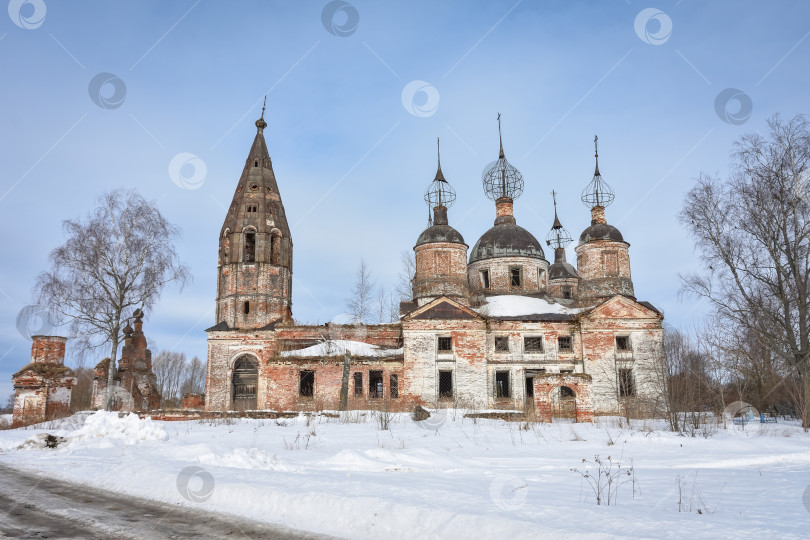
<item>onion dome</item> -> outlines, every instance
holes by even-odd
[[[435,178],[425,191],[424,200],[433,214],[429,227],[421,233],[416,243],[417,246],[429,243],[456,243],[466,245],[461,234],[448,224],[447,209],[455,203],[456,195],[454,189],[446,180],[441,169],[439,140],[437,138],[438,166]]]
[[[599,170],[598,161],[598,136],[595,136],[594,142],[595,146],[595,170],[593,178],[583,191],[581,197],[582,202],[589,208],[598,207],[605,207],[610,205],[616,197],[613,190],[602,178]]]

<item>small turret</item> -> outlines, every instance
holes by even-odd
[[[434,179],[425,191],[424,199],[432,216],[428,227],[419,237],[414,248],[415,254],[416,269],[413,281],[414,301],[421,306],[440,296],[448,296],[463,304],[468,304],[467,269],[466,264],[468,248],[461,234],[448,224],[447,210],[455,201],[455,191],[445,178],[441,168],[439,142],[437,138],[438,168]]]
[[[562,225],[557,214],[556,192],[552,191],[554,210],[555,215],[553,225],[547,237],[547,245],[554,248],[555,256],[555,261],[549,268],[548,292],[552,297],[572,300],[576,299],[579,279],[576,269],[566,261],[566,248],[572,241],[570,234]]]
[[[575,249],[577,256],[577,267],[580,279],[579,286],[579,298],[584,301],[596,301],[619,294],[634,297],[634,293],[630,270],[629,243],[625,242],[621,233],[617,228],[608,224],[605,215],[605,207],[611,204],[615,197],[613,190],[603,179],[599,171],[598,158],[598,137],[594,137],[596,163],[594,177],[583,192],[581,198],[584,204],[591,208],[591,225],[581,233],[578,245]]]

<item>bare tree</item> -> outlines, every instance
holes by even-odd
[[[367,266],[364,259],[361,259],[356,275],[356,279],[350,295],[346,300],[347,309],[357,320],[365,323],[369,320],[373,312],[373,299],[374,283],[370,271]]]
[[[396,289],[396,291],[402,301],[409,301],[413,300],[413,281],[415,274],[416,263],[415,262],[415,252],[411,249],[406,249],[401,252],[401,269],[399,275],[399,280]]]
[[[205,381],[206,363],[201,361],[199,357],[195,356],[186,364],[183,376],[184,380],[181,386],[181,396],[186,393],[199,394],[204,392],[205,388]]]
[[[171,224],[161,215],[154,202],[147,201],[135,191],[116,190],[101,196],[99,206],[85,219],[65,220],[63,225],[67,238],[64,244],[50,252],[52,269],[39,275],[35,290],[39,303],[48,307],[62,321],[69,325],[69,332],[81,349],[87,349],[109,345],[111,349],[106,395],[106,410],[110,409],[118,348],[123,336],[123,328],[129,315],[136,309],[147,309],[154,305],[166,283],[176,281],[182,287],[189,278],[187,267],[179,263],[173,243],[180,234],[179,229]]]
[[[153,361],[153,371],[156,377],[156,384],[160,392],[163,406],[177,406],[179,399],[178,395],[184,382],[186,367],[186,357],[184,353],[163,350],[159,352]]]
[[[733,172],[725,182],[702,174],[687,196],[680,218],[695,240],[704,267],[703,271],[683,277],[684,291],[710,300],[718,317],[725,320],[742,337],[753,335],[775,356],[783,360],[795,370],[801,383],[804,407],[810,406],[810,384],[810,185],[810,133],[806,119],[800,115],[786,122],[775,116],[769,122],[770,131],[767,137],[757,134],[743,136],[737,143],[733,158]],[[805,409],[803,419],[810,417]],[[805,430],[810,427],[805,419]]]

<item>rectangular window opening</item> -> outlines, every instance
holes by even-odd
[[[542,290],[545,276],[545,270],[543,269],[538,269],[538,288]]]
[[[495,352],[509,352],[509,340],[508,336],[495,336]]]
[[[534,397],[534,384],[533,377],[526,377],[525,380],[525,393],[527,397]]]
[[[481,273],[481,278],[484,290],[485,289],[489,289],[490,287],[490,278],[489,271],[487,270],[482,270]]]
[[[562,289],[562,295],[563,299],[572,299],[573,296],[572,291],[572,287],[570,286],[563,286]]]
[[[389,378],[389,390],[391,398],[399,398],[398,375],[396,374],[391,374]]]
[[[540,336],[534,336],[532,337],[524,337],[524,352],[531,353],[540,353],[544,352],[543,342],[543,338]]]
[[[452,352],[452,341],[451,337],[438,337],[438,352]]]
[[[616,349],[619,351],[631,351],[630,345],[630,341],[629,336],[616,336]]]
[[[245,234],[244,247],[244,262],[255,262],[255,233],[249,232]]]
[[[381,398],[384,396],[383,381],[383,372],[378,370],[369,371],[369,397],[373,399]]]
[[[506,398],[510,397],[509,376],[511,374],[507,371],[497,371],[495,379],[495,390],[497,398]]]
[[[354,396],[363,396],[363,376],[362,372],[354,372]]]
[[[244,314],[249,314],[250,312],[250,305],[249,301],[245,301],[243,306]]]
[[[452,371],[439,371],[439,400],[448,400],[453,398],[453,388]]]
[[[620,396],[624,397],[635,396],[635,388],[632,371],[632,368],[621,368],[618,370],[619,382],[619,390]]]
[[[510,268],[510,287],[521,287],[521,269],[518,267]]]
[[[311,370],[300,370],[299,395],[302,397],[312,397],[314,394],[314,378],[315,372]]]
[[[558,347],[560,351],[572,351],[572,340],[570,336],[558,336]]]

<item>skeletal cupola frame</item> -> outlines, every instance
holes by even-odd
[[[429,185],[425,191],[424,199],[430,211],[439,207],[450,208],[456,200],[456,194],[454,188],[446,181],[441,168],[439,139],[437,137],[437,144],[438,166],[435,178]]]
[[[564,248],[571,244],[572,238],[566,229],[562,226],[557,214],[556,191],[552,191],[555,217],[552,227],[548,234],[546,239],[547,245],[556,249]]]
[[[496,200],[504,198],[515,199],[519,197],[523,192],[524,182],[522,174],[512,165],[506,160],[503,148],[501,129],[500,112],[498,115],[499,143],[500,143],[499,158],[489,170],[483,176],[483,186],[487,197],[492,200]]]
[[[615,198],[614,190],[602,178],[599,170],[598,159],[598,135],[594,137],[595,152],[595,170],[593,178],[583,191],[581,197],[582,202],[589,208],[598,207],[605,207],[611,204]]]

